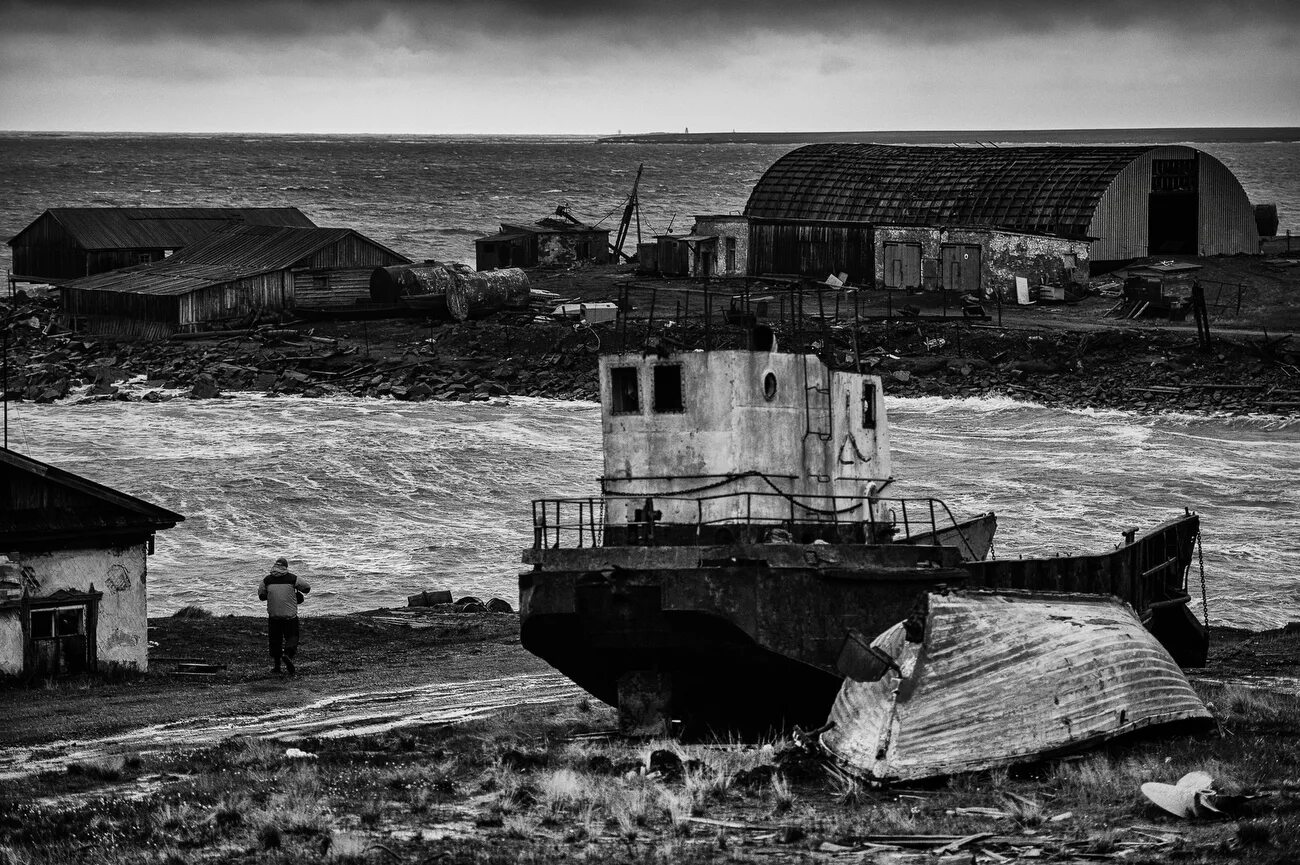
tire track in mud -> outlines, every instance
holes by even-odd
[[[98,739],[58,742],[40,746],[0,749],[0,782],[46,771],[63,771],[71,763],[108,758],[124,754],[147,754],[169,749],[209,747],[231,737],[250,737],[289,742],[309,737],[336,738],[377,734],[408,726],[463,722],[485,717],[508,707],[553,703],[585,696],[585,692],[559,673],[548,672],[466,682],[449,682],[383,691],[356,692],[332,695],[312,702],[255,715],[223,717],[195,717],[128,730]]]

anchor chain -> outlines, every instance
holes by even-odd
[[[1201,532],[1198,530],[1196,537],[1196,543],[1200,575],[1200,584],[1201,588],[1203,620],[1204,626],[1208,629],[1209,625],[1208,620],[1208,603],[1204,569],[1203,553],[1201,543]]]

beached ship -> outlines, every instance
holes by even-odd
[[[1205,655],[1205,633],[1188,609],[1187,574],[1200,528],[1196,514],[1181,515],[1098,555],[1028,559],[988,559],[996,518],[992,513],[958,521],[941,500],[896,498],[882,383],[877,376],[827,367],[817,355],[760,350],[638,352],[607,355],[600,360],[604,463],[599,497],[533,501],[534,543],[522,558],[531,568],[520,575],[522,644],[597,697],[618,707],[626,730],[661,731],[671,718],[695,730],[823,724],[842,681],[835,663],[850,630],[873,636],[906,617],[918,596],[941,586],[991,586],[1115,595],[1130,604],[1177,659],[1192,664]]]

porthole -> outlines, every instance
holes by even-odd
[[[771,401],[775,399],[777,392],[777,379],[773,371],[768,371],[764,374],[763,383],[763,388],[764,396],[767,401]]]

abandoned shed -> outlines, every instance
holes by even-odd
[[[1259,237],[1253,209],[1237,178],[1213,156],[1188,146],[1074,146],[938,147],[839,143],[807,145],[784,155],[763,173],[744,210],[756,226],[771,225],[776,233],[755,232],[750,238],[766,238],[751,250],[751,263],[764,267],[772,256],[782,263],[828,255],[823,247],[835,238],[791,231],[796,226],[830,222],[904,226],[985,227],[1042,236],[1051,235],[1089,242],[1089,258],[1094,268],[1150,255],[1207,255],[1257,253]],[[852,272],[847,260],[837,268]]]
[[[68,327],[119,336],[161,338],[175,332],[225,326],[264,313],[302,307],[342,307],[370,300],[370,275],[375,268],[410,263],[409,259],[350,229],[253,226],[232,226],[215,233],[163,261],[72,281],[59,286]]]
[[[184,516],[4,448],[0,448],[0,553],[0,674],[38,677],[120,668],[147,669],[147,556],[152,552],[155,533],[181,522]]]
[[[564,266],[580,262],[607,263],[610,256],[609,230],[586,225],[570,217],[563,218],[546,217],[531,225],[502,223],[498,234],[476,239],[476,269],[481,271],[513,267],[549,267]]]
[[[157,261],[221,229],[233,225],[255,225],[315,227],[314,223],[296,207],[62,207],[49,209],[7,242],[13,254],[13,280],[56,282]]]

